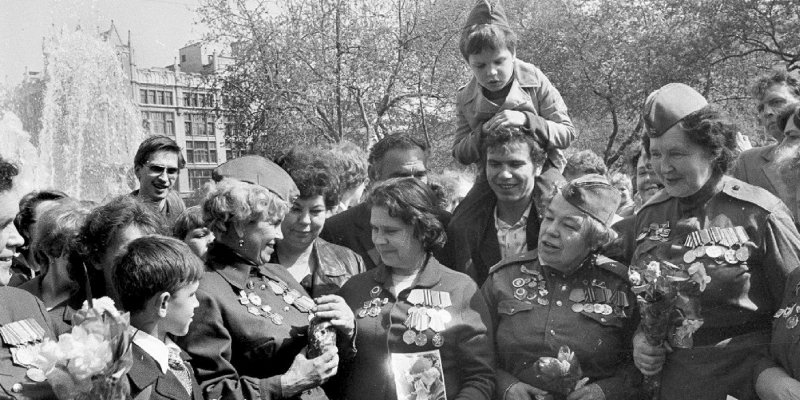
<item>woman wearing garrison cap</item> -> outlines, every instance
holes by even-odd
[[[598,253],[617,236],[610,227],[621,194],[601,175],[590,174],[568,183],[554,198],[544,214],[538,238],[537,249],[505,259],[493,267],[482,289],[493,317],[498,365],[496,398],[504,400],[526,400],[551,395],[556,399],[581,400],[624,399],[635,398],[641,377],[631,361],[631,338],[635,328],[635,299],[629,288],[627,267]],[[539,376],[537,361],[542,357],[556,357],[561,346],[568,346],[575,356],[582,370],[583,381],[577,385],[574,380],[566,387],[554,388],[553,382]]]
[[[769,344],[771,321],[781,301],[787,276],[800,262],[800,238],[787,208],[780,200],[766,191],[725,175],[734,159],[736,127],[697,92],[684,84],[671,83],[652,93],[646,100],[643,111],[647,132],[644,143],[656,173],[666,187],[642,208],[636,218],[635,231],[637,241],[633,256],[633,263],[652,257],[686,268],[702,266],[711,280],[697,298],[703,323],[689,341],[670,337],[668,342],[656,347],[649,345],[640,330],[634,337],[634,362],[645,375],[661,374],[660,399],[725,399],[728,395],[740,400],[756,398],[753,377],[766,367],[758,360]]]

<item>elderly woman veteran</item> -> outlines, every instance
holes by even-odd
[[[350,343],[354,329],[353,313],[341,297],[329,295],[312,300],[303,288],[283,266],[267,263],[276,241],[281,238],[280,226],[290,200],[297,194],[297,188],[286,173],[273,163],[255,155],[232,160],[216,169],[215,175],[225,177],[235,176],[250,181],[246,182],[231,178],[223,178],[207,196],[203,204],[204,220],[216,237],[207,254],[207,269],[197,293],[199,304],[188,334],[178,341],[191,357],[204,397],[212,399],[325,398],[324,392],[318,386],[336,373],[339,360],[336,347],[327,347],[318,358],[307,359],[303,350],[308,342],[306,332],[311,313],[322,319],[329,320],[341,333],[342,342]]]
[[[368,200],[371,210],[372,239],[382,260],[377,268],[352,277],[339,292],[357,314],[357,355],[349,362],[343,362],[335,382],[342,399],[353,400],[405,400],[414,393],[418,398],[437,399],[449,399],[491,399],[494,385],[493,358],[487,306],[476,284],[466,275],[444,267],[432,256],[432,252],[443,245],[447,237],[437,215],[440,211],[436,196],[428,186],[414,178],[394,178],[382,182],[373,188]],[[403,367],[402,360],[416,360]]]
[[[283,238],[277,243],[270,262],[283,265],[296,280],[314,297],[335,293],[351,277],[366,270],[364,263],[360,256],[348,248],[330,243],[319,237],[329,213],[339,205],[339,181],[333,171],[334,167],[329,155],[318,149],[297,146],[291,149],[276,162],[289,174],[299,189],[300,195],[293,200],[281,226]]]
[[[568,399],[625,399],[636,395],[636,388],[641,377],[632,364],[630,341],[636,325],[633,317],[635,301],[627,280],[627,267],[599,254],[600,249],[611,242],[616,235],[610,227],[620,198],[619,192],[601,175],[591,174],[573,180],[555,195],[544,214],[538,238],[537,249],[503,260],[490,270],[489,277],[482,288],[493,315],[498,363],[497,379],[499,400],[528,399],[545,395],[564,396],[542,390],[542,381],[535,379],[535,362],[541,357],[556,357],[561,346],[568,346],[576,356],[589,383],[568,395]]]
[[[664,399],[720,399],[729,395],[741,400],[755,398],[753,375],[760,352],[769,344],[770,322],[780,303],[787,277],[800,262],[800,236],[785,205],[769,192],[725,175],[733,159],[736,129],[696,91],[686,85],[674,83],[666,85],[649,96],[644,105],[644,118],[648,131],[644,144],[656,173],[665,186],[637,214],[634,233],[637,240],[632,262],[636,263],[651,257],[681,266],[702,263],[711,280],[697,300],[704,323],[693,335],[693,348],[679,348],[666,344],[656,347],[647,344],[643,333],[637,332],[634,338],[634,360],[640,371],[649,375],[662,371],[660,397]]]

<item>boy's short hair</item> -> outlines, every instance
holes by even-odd
[[[128,245],[123,254],[118,257],[114,265],[114,281],[123,309],[132,313],[140,312],[145,309],[147,302],[155,296],[165,292],[172,294],[184,287],[201,279],[204,271],[203,263],[184,242],[171,237],[152,235],[135,239]]]
[[[463,30],[459,44],[459,48],[464,59],[468,61],[470,55],[479,54],[487,49],[497,50],[507,49],[515,55],[518,37],[512,30],[507,27],[495,24],[479,24],[468,27]]]
[[[543,166],[547,155],[539,143],[530,135],[526,134],[521,129],[498,129],[483,136],[481,143],[481,156],[482,154],[481,166],[485,168],[487,160],[487,155],[489,150],[495,148],[502,147],[518,143],[522,143],[527,144],[530,150],[530,158],[534,166]]]
[[[206,227],[206,226],[203,220],[202,210],[201,206],[197,205],[188,208],[179,215],[175,221],[172,232],[172,236],[180,240],[183,240],[189,232],[195,229]]]
[[[589,174],[593,174],[606,175],[607,171],[607,167],[601,157],[591,150],[585,149],[587,150],[574,151],[567,155],[567,162],[563,173],[564,177],[573,176],[577,177]]]
[[[180,148],[178,144],[170,137],[162,135],[154,135],[146,138],[140,145],[134,157],[134,167],[143,167],[149,160],[151,155],[160,151],[167,151],[177,154],[178,160],[178,168],[183,169],[186,163]]]

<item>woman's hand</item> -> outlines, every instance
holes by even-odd
[[[354,314],[343,298],[337,295],[324,295],[315,299],[317,305],[314,311],[319,318],[330,320],[331,324],[344,334],[349,338],[353,337],[355,328],[354,319]]]
[[[595,384],[589,384],[578,389],[574,391],[567,396],[567,400],[605,400],[605,395],[602,389],[599,385]]]
[[[766,368],[756,379],[755,390],[761,400],[800,400],[800,382],[796,379],[790,376],[783,368],[778,367]]]
[[[553,398],[546,391],[536,388],[520,381],[511,385],[505,393],[503,400],[543,400]]]
[[[293,397],[303,391],[321,385],[336,374],[339,361],[337,350],[335,347],[329,347],[318,357],[310,360],[305,357],[305,349],[297,355],[287,372],[282,375],[280,380],[282,390],[284,397],[289,398]]]
[[[651,376],[656,374],[661,371],[665,362],[667,353],[673,351],[666,342],[660,346],[652,346],[648,344],[645,335],[642,331],[637,331],[633,338],[633,355],[634,363],[643,375]]]

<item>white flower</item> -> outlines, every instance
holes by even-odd
[[[657,277],[661,276],[661,267],[659,262],[655,261],[651,261],[647,266],[647,271],[652,273],[653,275]]]
[[[629,281],[630,281],[632,285],[637,286],[641,285],[641,274],[633,269],[629,269]]]

